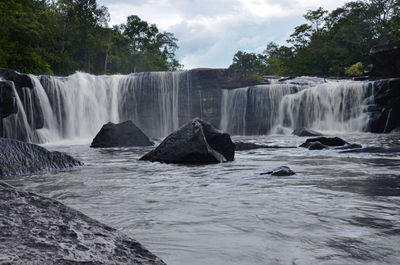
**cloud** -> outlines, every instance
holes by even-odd
[[[111,17],[111,24],[120,24],[125,22],[127,16],[134,14],[151,23],[155,23],[161,30],[172,32],[179,40],[178,44],[180,48],[177,52],[177,56],[187,69],[199,67],[227,67],[231,64],[233,56],[238,50],[262,52],[268,42],[272,41],[283,44],[293,31],[294,27],[304,22],[303,14],[310,9],[315,9],[321,6],[327,9],[331,10],[344,4],[346,0],[261,0],[98,0],[99,4],[108,6]]]

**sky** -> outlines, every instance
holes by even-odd
[[[239,50],[260,53],[264,50],[268,42],[272,41],[283,45],[297,26],[305,22],[303,15],[306,11],[322,7],[330,11],[341,6],[350,0],[97,0],[98,4],[108,7],[111,18],[110,25],[125,23],[128,15],[136,15],[151,24],[156,24],[159,30],[173,33],[178,39],[179,48],[176,53],[177,59],[183,64],[185,69],[200,68],[204,67],[211,68],[226,68],[231,64],[234,54]]]

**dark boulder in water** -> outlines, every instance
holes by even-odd
[[[16,175],[20,175],[36,173],[53,170],[64,169],[82,165],[83,164],[65,153],[57,152],[51,152],[40,146],[34,144],[26,143],[11,139],[0,138],[0,177]]]
[[[110,122],[104,125],[99,132],[94,138],[90,147],[96,148],[117,147],[122,147],[145,146],[154,146],[153,142],[131,121],[129,120],[122,123],[116,124]]]
[[[327,146],[323,144],[318,141],[314,142],[313,142],[309,145],[308,149],[311,150],[320,150],[328,148]]]
[[[88,217],[80,212],[70,208],[55,200],[29,192],[19,190],[3,182],[0,182],[0,222],[1,226],[0,233],[1,242],[0,247],[0,259],[2,264],[122,264],[145,264],[160,265],[165,263],[143,247],[139,242],[119,232],[115,229]]]
[[[296,173],[289,168],[290,167],[285,166],[281,166],[265,173],[261,173],[261,175],[266,175],[281,176],[290,176],[295,174]]]
[[[233,161],[234,159],[235,146],[231,139],[229,134],[219,131],[208,123],[197,118],[171,134],[155,149],[143,156],[140,160],[148,160],[152,162],[176,163],[187,164],[200,164],[215,163],[229,161]]]
[[[295,129],[292,133],[293,135],[302,136],[324,136],[320,133],[307,128],[302,127],[300,128]]]
[[[327,146],[332,147],[340,146],[349,145],[349,143],[338,137],[319,137],[315,138],[311,138],[306,140],[306,142],[299,146],[309,148],[313,142],[318,142],[323,145]]]

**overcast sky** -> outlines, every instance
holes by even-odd
[[[273,41],[283,45],[297,25],[304,23],[303,14],[310,9],[315,9],[321,6],[328,10],[332,10],[342,5],[350,0],[98,0],[98,4],[107,6],[111,17],[111,25],[124,23],[128,15],[138,15],[142,20],[156,24],[160,30],[174,33],[179,40],[178,45],[177,57],[186,69],[203,67],[224,68],[229,66],[235,53],[239,50],[251,52],[262,52],[268,42]]]

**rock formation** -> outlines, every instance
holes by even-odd
[[[26,143],[11,139],[0,138],[0,177],[16,175],[22,175],[42,172],[46,171],[64,169],[82,165],[82,163],[76,160],[67,154],[55,151],[56,152],[51,152],[40,146],[34,144]]]
[[[261,175],[265,175],[280,176],[290,176],[295,174],[296,173],[289,168],[290,167],[285,166],[281,166],[265,173],[261,173]]]
[[[110,122],[104,125],[99,132],[95,137],[92,142],[91,147],[95,148],[114,147],[121,147],[144,146],[150,146],[155,145],[150,140],[133,122],[129,120],[122,123],[116,124]]]
[[[300,128],[296,128],[292,133],[293,135],[302,136],[324,136],[320,133],[307,128],[302,127]]]
[[[110,227],[88,217],[80,212],[70,208],[55,200],[29,192],[19,190],[5,183],[0,181],[0,236],[1,240],[0,249],[0,264],[41,264],[45,265],[56,264],[64,265],[77,264],[134,264],[161,265],[165,263],[143,247],[140,243]]]
[[[215,163],[228,161],[232,161],[234,158],[235,146],[230,137],[229,134],[221,132],[213,127],[208,123],[197,118],[171,134],[155,149],[143,156],[140,160],[148,160],[152,162],[156,162],[190,164],[196,164]]]

